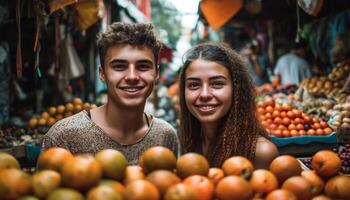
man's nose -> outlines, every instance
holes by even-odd
[[[139,75],[136,69],[134,68],[136,67],[131,66],[127,72],[126,77],[125,75],[125,80],[128,81],[138,81],[139,79]]]

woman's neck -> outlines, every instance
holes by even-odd
[[[217,133],[218,125],[216,124],[207,124],[203,125],[202,123],[202,134],[203,138],[202,143],[202,150],[205,155],[209,154],[208,153],[209,148],[215,139]]]

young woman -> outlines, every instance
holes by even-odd
[[[196,152],[205,155],[209,161],[212,167],[221,167],[222,163],[230,157],[238,155],[243,156],[253,161],[257,168],[267,168],[272,160],[278,155],[278,151],[275,145],[264,137],[265,132],[262,130],[256,117],[255,92],[253,83],[240,56],[226,45],[217,43],[204,43],[193,47],[185,55],[184,65],[180,77],[180,100],[181,112],[180,119],[181,133],[180,138],[182,145],[183,153],[190,152]]]

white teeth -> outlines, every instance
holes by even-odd
[[[210,110],[215,108],[217,106],[199,106],[200,109],[205,110]]]
[[[123,90],[127,91],[128,92],[134,92],[140,89],[134,88],[124,88]]]

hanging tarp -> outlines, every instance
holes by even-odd
[[[50,3],[50,13],[52,13],[59,9],[60,9],[64,7],[75,3],[79,1],[77,0],[51,0]]]
[[[103,0],[81,0],[76,4],[74,6],[77,12],[77,20],[79,27],[81,30],[85,30],[97,22],[103,17],[104,13],[104,5]]]
[[[202,0],[200,4],[200,7],[201,11],[209,24],[213,29],[218,29],[222,26],[238,12],[241,8],[243,4],[243,0]]]

